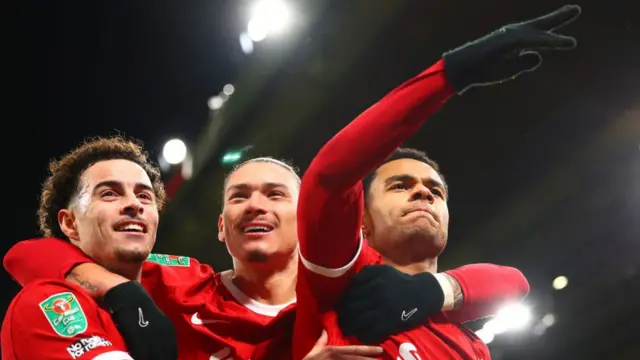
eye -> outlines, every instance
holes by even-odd
[[[441,198],[444,198],[444,191],[439,188],[432,188],[430,191],[435,195]]]
[[[149,193],[141,193],[137,195],[139,196],[138,197],[142,199],[149,200],[149,201],[153,200],[152,194],[151,196]]]
[[[100,193],[100,197],[103,198],[117,197],[118,195],[115,191],[111,190],[104,190],[104,191]]]
[[[278,198],[283,197],[285,196],[283,192],[279,191],[271,191],[268,196],[271,198],[275,197]]]
[[[393,184],[389,189],[390,190],[406,190],[409,188],[403,183],[395,183],[397,184]]]
[[[245,199],[248,197],[245,194],[241,193],[232,193],[229,197],[228,199],[230,200],[239,199]]]

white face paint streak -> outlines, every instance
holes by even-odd
[[[91,202],[91,192],[87,185],[83,184],[79,192],[71,202],[70,207],[77,209],[80,213],[84,214],[86,213]],[[82,179],[79,180],[83,183]]]

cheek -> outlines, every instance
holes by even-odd
[[[153,207],[154,208],[150,208],[148,212],[147,219],[146,219],[149,224],[153,224],[156,228],[159,221],[159,214],[157,210],[157,208]]]
[[[441,223],[445,226],[448,226],[449,220],[449,214],[448,207],[446,203],[443,203],[443,204],[440,209],[439,213],[440,217],[442,219]]]

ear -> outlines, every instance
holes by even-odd
[[[369,212],[365,210],[364,214],[363,215],[362,225],[361,227],[363,235],[365,239],[369,237],[371,233],[373,226]]]
[[[61,229],[64,234],[72,241],[78,241],[79,239],[78,233],[76,225],[76,220],[75,216],[71,210],[67,209],[61,209],[58,213],[58,222]]]
[[[224,243],[225,242],[224,233],[224,225],[222,213],[220,216],[219,214],[218,227],[219,231],[218,233],[218,237],[219,241]]]

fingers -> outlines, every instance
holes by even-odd
[[[555,11],[537,18],[521,23],[521,25],[525,25],[538,30],[547,31],[552,31],[568,24],[575,20],[581,14],[581,8],[577,5],[567,5]]]
[[[569,50],[575,48],[577,44],[576,38],[535,30],[528,31],[519,33],[518,40],[515,41],[513,45],[517,48],[529,50]]]
[[[328,336],[326,330],[323,329],[321,335],[312,349],[311,352],[314,352],[315,349],[316,351],[326,346],[328,341]]]
[[[383,350],[380,346],[356,345],[349,345],[347,346],[329,346],[325,347],[325,351],[329,354],[336,355],[343,355],[367,357],[376,357],[382,354]]]
[[[383,352],[382,348],[378,346],[357,345],[343,346],[332,346],[320,345],[323,341],[326,345],[326,332],[323,332],[323,334],[318,341],[316,345],[304,359],[305,360],[360,360],[377,359]]]
[[[539,53],[530,51],[525,51],[520,54],[520,56],[513,60],[517,65],[521,71],[525,72],[529,72],[533,71],[539,67],[542,63],[542,58]]]

